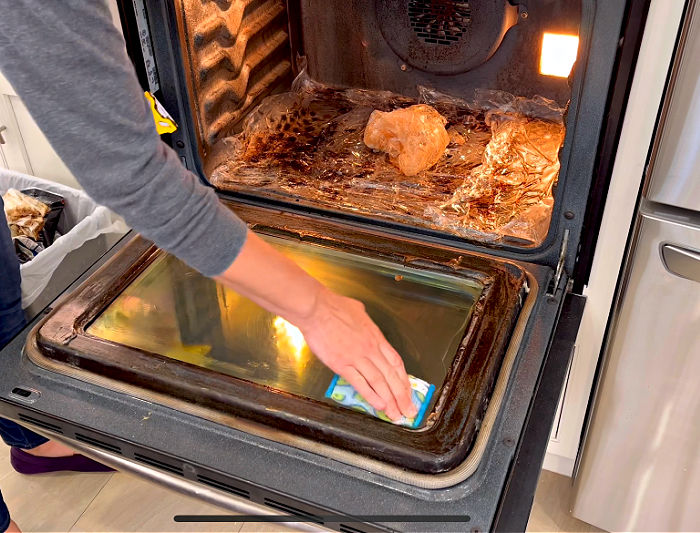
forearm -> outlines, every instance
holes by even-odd
[[[234,289],[240,294],[247,297],[262,307],[299,326],[303,325],[312,317],[322,293],[327,290],[322,284],[308,274],[296,264],[251,231],[249,231],[244,245],[232,265],[216,279],[220,282]]]

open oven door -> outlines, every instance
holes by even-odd
[[[67,443],[104,462],[242,513],[277,515],[303,529],[329,528],[344,531],[524,531],[586,298],[573,293],[570,274],[576,270],[585,219],[595,233],[598,206],[586,201],[604,194],[644,20],[648,3],[634,0],[625,5],[584,1],[590,29],[587,75],[575,92],[576,127],[568,129],[575,146],[588,146],[566,154],[570,170],[546,249],[530,255],[426,237],[415,238],[390,225],[368,226],[350,217],[339,217],[327,212],[291,208],[241,195],[221,195],[258,232],[294,253],[324,255],[323,264],[371,263],[397,283],[413,282],[446,291],[467,285],[479,288],[474,298],[479,312],[468,316],[467,333],[455,357],[455,373],[446,377],[427,431],[415,433],[308,398],[299,401],[299,392],[242,380],[149,347],[107,338],[94,329],[112,310],[115,317],[128,295],[177,272],[169,258],[139,237],[129,235],[84,273],[76,273],[76,281],[0,353],[3,369],[0,379],[0,414]],[[182,127],[172,141],[187,164],[198,168],[196,150],[186,137],[194,128],[186,108],[166,24],[151,26],[153,42],[161,83],[158,95]],[[124,3],[122,15],[132,57],[138,56],[145,17]],[[175,290],[172,301],[201,310],[201,295],[216,289],[185,271],[183,277],[203,288],[191,301]],[[175,19],[168,2],[147,1],[149,16]],[[190,327],[188,348],[196,347],[201,328]],[[139,67],[147,87],[150,71]],[[496,359],[472,355],[497,353]],[[173,284],[186,292],[189,283]]]
[[[532,293],[523,306],[528,319],[516,325],[512,333],[518,347],[512,351],[512,367],[502,380],[503,394],[498,411],[485,415],[484,426],[492,425],[480,462],[463,481],[448,480],[431,486],[431,476],[425,474],[398,480],[378,473],[340,457],[328,457],[321,442],[316,449],[302,449],[296,441],[279,439],[273,432],[257,432],[253,425],[231,423],[223,413],[216,416],[174,404],[157,391],[147,396],[128,386],[119,387],[83,373],[76,367],[72,376],[36,359],[37,332],[61,312],[42,314],[2,351],[4,365],[2,414],[44,434],[63,441],[118,469],[131,471],[173,488],[193,494],[243,514],[285,514],[302,528],[319,526],[350,531],[395,530],[463,531],[469,529],[510,531],[525,528],[555,412],[585,302],[585,298],[560,290],[555,296],[546,292],[554,273],[547,268],[526,265]],[[95,289],[100,277],[121,260],[133,260],[140,239],[126,238],[79,279],[53,307],[69,313],[82,291]]]

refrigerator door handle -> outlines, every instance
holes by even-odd
[[[669,244],[663,244],[661,247],[661,255],[665,268],[671,273],[677,276],[694,281],[700,282],[700,252],[695,251],[675,245]]]

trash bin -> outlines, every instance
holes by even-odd
[[[65,205],[57,230],[57,236],[52,245],[42,251],[30,261],[20,266],[22,282],[22,305],[28,318],[35,316],[95,261],[114,245],[129,229],[122,219],[105,207],[97,204],[82,191],[60,184],[16,172],[0,169],[0,194],[4,194],[10,188],[21,190],[32,188],[42,189],[62,196],[65,200]]]

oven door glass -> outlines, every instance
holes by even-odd
[[[106,308],[85,331],[91,335],[247,380],[282,391],[321,401],[334,375],[310,351],[300,331],[286,320],[267,311],[233,291],[199,274],[171,255],[162,254]],[[370,315],[404,359],[407,372],[440,387],[445,379],[466,329],[473,307],[483,288],[478,282],[404,267],[381,260],[268,236],[268,241],[317,279],[336,292],[362,301]]]

